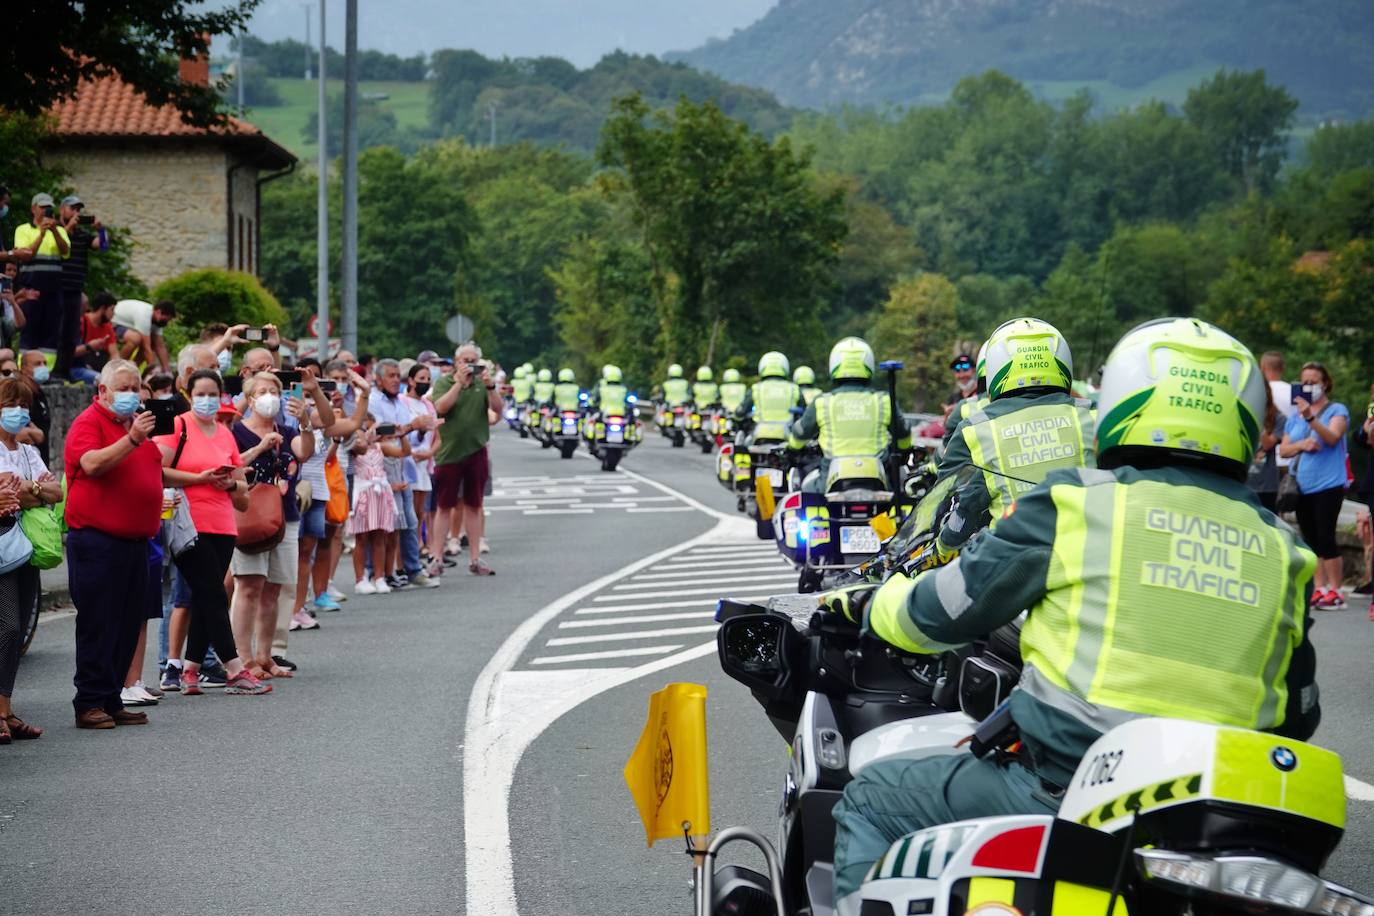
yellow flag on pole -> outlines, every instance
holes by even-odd
[[[650,695],[647,721],[636,746],[624,769],[624,776],[645,828],[648,846],[656,840],[683,836],[684,826],[690,835],[701,836],[710,833],[709,788],[705,718],[706,686],[678,682]]]

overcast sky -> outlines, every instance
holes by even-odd
[[[561,56],[584,68],[614,49],[653,54],[693,48],[712,37],[724,37],[760,18],[775,0],[359,0],[359,46],[406,55],[445,47],[472,48],[488,56]],[[286,37],[304,40],[307,4],[298,0],[265,0],[255,14],[250,31],[268,41]],[[329,43],[342,50],[344,0],[327,0]],[[317,29],[319,0],[310,5],[313,29]]]

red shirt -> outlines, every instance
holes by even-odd
[[[89,346],[92,351],[98,350],[102,352],[108,351],[110,341],[115,340],[115,330],[113,322],[108,322],[98,325],[90,319],[89,314],[83,314],[82,322],[83,341]]]
[[[87,452],[104,448],[127,436],[127,429],[104,404],[95,402],[78,416],[66,434],[63,456],[69,479],[65,516],[69,528],[89,528],[123,539],[145,539],[157,535],[160,529],[162,505],[162,477],[161,454],[156,445],[146,440],[102,476],[92,477],[81,469],[80,458]]]

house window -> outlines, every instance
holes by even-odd
[[[251,218],[247,220],[247,242],[245,250],[245,263],[247,272],[253,273],[255,268],[254,261],[256,250],[254,240],[254,236],[255,222]]]
[[[237,245],[235,262],[233,266],[239,270],[243,270],[244,264],[244,246],[245,224],[244,217],[240,214],[237,219]]]

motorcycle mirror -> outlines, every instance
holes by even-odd
[[[723,623],[717,633],[717,648],[722,668],[728,675],[756,692],[778,700],[787,695],[791,672],[789,657],[797,640],[803,639],[786,618],[765,614],[754,614],[730,618]]]
[[[799,417],[803,415],[806,409],[798,406],[793,406],[790,410],[793,416]]]
[[[904,362],[900,360],[886,360],[879,363],[879,369],[886,371],[896,371],[904,369]]]

